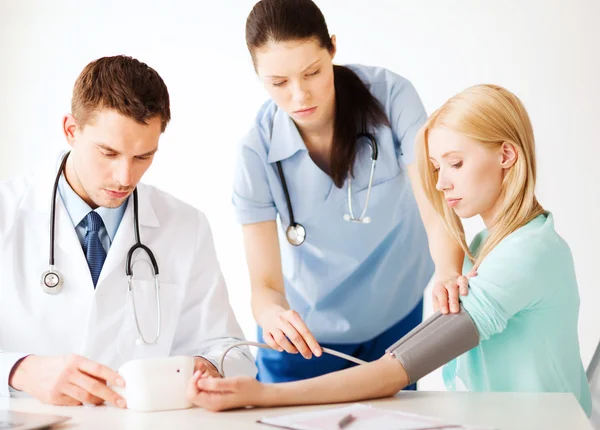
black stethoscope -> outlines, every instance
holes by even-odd
[[[159,271],[157,262],[151,250],[140,242],[138,211],[138,204],[137,187],[133,192],[134,230],[136,243],[132,246],[128,252],[126,262],[126,274],[128,278],[128,291],[132,295],[133,267],[132,260],[133,254],[136,250],[141,249],[145,251],[150,259],[154,274],[155,285],[157,304],[157,329],[156,338],[150,342],[145,339],[140,329],[135,302],[132,298],[134,314],[137,327],[142,343],[148,345],[156,343],[160,335],[160,300],[159,293],[160,285],[158,277]],[[64,283],[64,276],[55,268],[54,261],[55,225],[56,203],[56,197],[59,181],[65,167],[70,152],[67,152],[62,160],[53,186],[50,223],[50,238],[49,269],[41,274],[41,287],[44,292],[50,294],[57,294],[62,290]]]
[[[349,222],[364,224],[370,223],[371,218],[366,215],[370,197],[376,163],[378,156],[378,146],[375,137],[369,133],[362,133],[357,136],[357,140],[365,136],[368,140],[368,143],[371,149],[371,166],[370,175],[366,198],[364,207],[360,217],[356,218],[353,211],[352,204],[352,178],[348,174],[348,213],[343,215],[343,219]],[[290,223],[286,230],[286,238],[291,245],[298,246],[303,244],[306,238],[306,230],[301,224],[296,222],[294,216],[289,192],[282,167],[281,162],[277,161],[277,167],[284,191],[290,219]]]

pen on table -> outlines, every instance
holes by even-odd
[[[343,429],[350,425],[350,424],[356,420],[356,417],[351,414],[349,414],[344,417],[338,422],[338,427],[339,429]]]

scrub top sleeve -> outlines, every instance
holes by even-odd
[[[237,221],[241,224],[250,224],[272,220],[276,220],[277,213],[275,204],[272,195],[266,171],[268,165],[266,161],[261,158],[259,154],[244,144],[240,150],[237,160],[234,176],[232,200]]]
[[[500,333],[506,328],[509,319],[518,313],[532,306],[546,294],[543,290],[545,283],[542,278],[547,263],[544,259],[543,253],[534,246],[529,246],[521,240],[508,243],[500,243],[484,260],[478,269],[478,275],[469,279],[469,295],[460,297],[463,308],[467,311],[473,320],[479,332],[481,340],[486,340],[495,334]]]
[[[418,132],[427,119],[427,114],[420,98],[415,88],[410,81],[397,76],[391,88],[390,113],[391,126],[396,138],[400,145],[400,153],[404,164],[408,165],[414,163],[415,159],[415,139]]]

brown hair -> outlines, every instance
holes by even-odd
[[[103,57],[88,64],[79,75],[74,86],[71,107],[71,111],[77,122],[82,127],[92,119],[96,111],[100,109],[114,109],[120,114],[133,119],[141,124],[146,124],[149,119],[159,116],[162,122],[163,133],[170,119],[170,109],[169,94],[165,83],[156,71],[144,63],[130,57],[121,55],[110,57]]]
[[[334,128],[330,164],[332,178],[338,189],[342,186],[348,174],[353,174],[353,166],[355,161],[357,140],[359,134],[367,131],[368,126],[389,125],[389,121],[381,105],[355,73],[347,67],[334,65],[335,108]],[[255,64],[255,51],[271,41],[276,42],[316,39],[322,48],[326,49],[331,53],[334,49],[323,14],[312,0],[261,0],[254,7],[246,20],[246,43]]]

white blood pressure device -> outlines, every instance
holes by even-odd
[[[194,358],[185,356],[175,356],[173,357],[138,359],[129,361],[119,368],[118,372],[125,381],[125,387],[111,386],[113,390],[123,396],[127,403],[127,409],[147,412],[151,411],[172,410],[189,408],[191,404],[186,397],[187,385],[192,377],[194,369]]]

